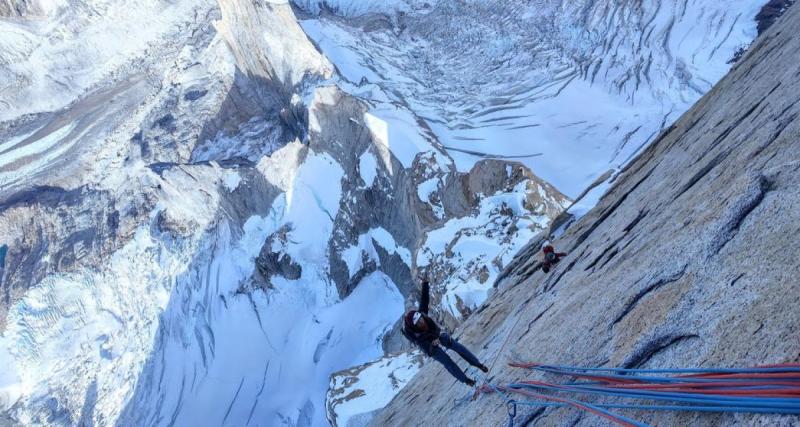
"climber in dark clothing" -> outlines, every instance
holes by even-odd
[[[562,257],[566,256],[568,254],[564,252],[559,253],[555,252],[554,248],[550,243],[545,243],[542,249],[544,257],[542,268],[544,273],[549,273],[551,267],[558,263]]]
[[[448,355],[442,347],[453,350],[471,365],[487,372],[488,368],[484,365],[466,348],[444,331],[428,316],[429,296],[429,284],[426,280],[422,282],[422,291],[418,310],[412,310],[405,314],[402,330],[403,335],[420,348],[429,356],[441,363],[456,379],[470,386],[475,385],[475,380],[468,377]]]

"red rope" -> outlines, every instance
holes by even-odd
[[[784,408],[796,409],[800,406],[800,372],[780,372],[781,369],[796,370],[800,367],[799,363],[790,363],[766,365],[750,368],[725,370],[702,373],[680,373],[693,370],[623,370],[605,375],[601,372],[615,372],[611,370],[595,370],[554,366],[532,362],[512,362],[509,366],[527,369],[542,368],[542,372],[570,377],[588,381],[563,384],[532,380],[518,382],[518,384],[544,388],[557,392],[594,392],[619,396],[628,398],[645,399],[652,395],[654,399],[670,400],[670,393],[679,393],[700,403],[708,399],[730,397],[717,404],[734,408],[738,401],[778,411]],[[503,388],[504,392],[511,392],[542,400],[562,403],[608,419],[625,426],[631,426],[630,422],[581,401],[535,392],[528,388],[516,386],[512,388]],[[778,398],[791,399],[787,402],[799,402],[797,405],[785,405],[787,401],[777,402]],[[637,389],[651,393],[636,393]],[[621,375],[622,371],[631,375]],[[709,398],[699,398],[703,395]],[[668,405],[663,408],[673,408]]]
[[[632,384],[607,384],[608,387],[615,388],[638,389],[669,389],[673,388],[692,389],[701,389],[713,387],[720,387],[735,388],[759,386],[783,386],[787,390],[795,390],[800,391],[800,384],[795,385],[791,383],[775,381],[748,381],[746,382],[738,382],[734,383],[728,382],[714,382],[692,383],[651,384],[642,383]]]
[[[549,401],[553,401],[566,404],[578,409],[583,410],[610,420],[622,426],[629,427],[637,427],[637,426],[614,416],[584,405],[579,402],[569,399],[565,399],[554,396],[546,395],[533,392],[527,390],[513,389],[502,387],[498,387],[499,390],[507,392],[512,392],[533,398]],[[491,389],[485,386],[489,390],[483,390],[484,393],[493,391]]]

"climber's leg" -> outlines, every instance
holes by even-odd
[[[473,380],[469,379],[466,375],[450,357],[446,353],[441,347],[435,346],[431,352],[431,356],[445,367],[450,374],[461,382],[470,385],[474,384]]]
[[[485,371],[484,366],[477,358],[474,354],[473,354],[465,347],[447,333],[443,331],[440,335],[440,341],[443,346],[447,348],[451,349],[455,351],[465,360],[471,365],[479,368]]]

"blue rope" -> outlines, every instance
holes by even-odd
[[[789,404],[790,407],[794,406],[798,406],[798,400],[789,398],[764,398],[738,397],[718,395],[700,395],[692,393],[670,392],[658,392],[643,390],[634,390],[610,389],[599,387],[569,386],[554,386],[538,384],[533,384],[519,383],[510,385],[511,388],[523,388],[544,389],[556,391],[573,391],[582,392],[586,394],[595,394],[615,396],[624,396],[638,397],[650,399],[657,399],[665,397],[672,398],[687,398],[693,400],[715,400],[735,402],[754,401],[760,401],[766,399],[772,402]]]
[[[640,390],[610,389],[599,387],[569,386],[568,388],[580,391],[584,389],[587,393],[602,394],[608,393],[614,395],[631,396],[636,395],[643,396],[647,398],[664,396],[681,398],[685,397],[703,400],[722,400],[734,402],[759,401],[765,401],[790,407],[800,407],[800,400],[794,398],[772,397],[752,397],[730,396],[711,394],[699,395],[694,393],[672,392],[667,392]],[[557,390],[560,388],[541,385],[520,384],[524,386],[547,388]]]
[[[713,379],[697,378],[681,378],[669,377],[647,376],[637,376],[610,374],[603,374],[604,378],[629,380],[634,379],[648,382],[661,383],[674,383],[697,382],[712,382],[729,381],[733,382],[740,381],[750,381],[753,379],[721,379],[717,378]],[[550,368],[538,367],[532,369],[540,370],[540,371],[562,375],[571,376],[575,376],[572,374],[583,375],[583,373],[577,372],[567,372]],[[769,381],[790,382],[800,380],[800,378],[770,378]]]
[[[511,401],[507,402],[508,416],[509,416],[508,427],[514,427],[514,420],[516,416],[517,411],[516,402],[515,400],[509,400]]]
[[[661,401],[668,401],[723,405],[731,405],[777,409],[784,408],[800,415],[800,400],[787,398],[769,398],[731,397],[715,395],[698,395],[690,393],[670,393],[639,391],[632,392],[622,391],[614,391],[592,387],[580,387],[572,386],[564,388],[543,385],[525,384],[511,384],[509,388],[517,388],[540,389],[556,391],[572,391],[580,393],[619,397],[625,397]]]
[[[584,406],[605,414],[611,417],[619,419],[629,423],[638,427],[651,427],[646,424],[637,421],[617,414],[612,413],[600,407],[585,402],[567,398],[561,398],[575,404]],[[517,401],[508,397],[506,394],[497,387],[489,382],[484,383],[501,396],[506,402],[507,406],[513,403],[514,407],[514,418],[516,415],[516,405]],[[510,422],[509,427],[513,427],[513,418],[509,409]]]
[[[472,399],[472,397],[471,393],[468,393],[467,395],[461,398],[454,399],[454,407],[458,407],[464,404]]]
[[[556,385],[517,383],[510,384],[505,390],[531,389],[645,400],[660,402],[674,402],[678,404],[663,404],[603,403],[593,404],[565,397],[559,397],[563,402],[537,401],[533,400],[523,401],[512,399],[505,392],[484,379],[484,384],[505,399],[509,417],[508,427],[513,427],[517,412],[517,405],[544,407],[563,407],[576,406],[583,407],[638,427],[647,427],[647,425],[611,412],[606,409],[635,409],[640,410],[778,414],[800,415],[800,399],[783,397],[759,397],[728,395],[723,392],[712,394],[610,387],[608,383],[601,381],[570,382]],[[673,384],[677,386],[711,387],[722,390],[766,390],[770,391],[795,390],[800,379],[800,374],[795,378],[768,378],[772,385],[749,385],[750,378],[720,378],[649,376],[630,375],[635,374],[753,374],[776,373],[800,373],[800,367],[725,368],[651,369],[604,368],[587,368],[553,365],[538,365],[528,368],[547,373],[569,376],[591,375],[597,371],[603,379],[635,380],[657,384]]]
[[[682,405],[648,405],[626,404],[616,404],[596,403],[594,406],[611,409],[655,410],[666,411],[712,412],[745,413],[772,414],[785,414],[790,415],[798,413],[789,410],[779,410],[775,411],[770,409],[743,407],[721,406],[704,406]],[[568,404],[555,402],[529,401],[516,401],[518,405],[541,407],[568,407]]]
[[[674,374],[711,373],[732,374],[745,373],[778,373],[793,372],[800,373],[800,367],[779,367],[747,368],[708,368],[704,369],[700,368],[668,369],[638,369],[616,368],[593,368],[577,367],[562,365],[539,365],[528,368],[531,369],[552,370],[578,372],[614,372],[637,373],[670,373]]]
[[[597,405],[569,398],[560,397],[560,399],[566,400],[574,404],[583,406],[617,419],[621,420],[635,426],[640,427],[651,427],[646,424],[621,415],[610,412]]]

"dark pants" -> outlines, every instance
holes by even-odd
[[[471,365],[477,367],[481,366],[479,360],[466,348],[445,332],[442,332],[439,338],[441,345],[433,348],[431,356],[445,367],[450,374],[463,383],[468,383],[468,378],[465,374],[451,358],[450,358],[442,347],[453,350]]]

